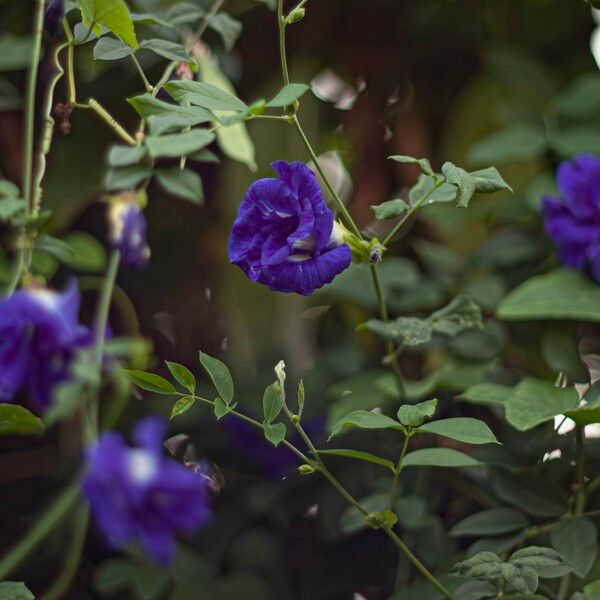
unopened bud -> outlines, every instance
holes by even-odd
[[[316,471],[314,467],[308,464],[303,464],[298,467],[298,470],[300,474],[304,475],[308,475],[312,474]]]
[[[306,10],[302,7],[300,8],[296,8],[291,11],[286,18],[284,22],[288,25],[298,22],[304,18]]]

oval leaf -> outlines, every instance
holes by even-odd
[[[224,363],[217,359],[205,353],[199,352],[199,360],[209,375],[222,400],[229,405],[233,399],[234,393],[234,386],[231,374],[228,368]]]
[[[456,417],[431,422],[420,426],[418,431],[432,433],[463,442],[471,444],[499,443],[491,430],[484,422],[474,418]]]
[[[170,382],[161,376],[139,370],[126,370],[125,372],[131,382],[140,388],[149,391],[162,394],[172,394],[176,393],[176,390]]]
[[[425,448],[408,453],[403,460],[403,467],[417,466],[454,467],[467,467],[478,466],[482,464],[477,460],[470,456],[461,452],[447,448]]]

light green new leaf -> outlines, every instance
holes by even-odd
[[[202,182],[199,176],[194,172],[188,169],[181,169],[177,166],[156,171],[156,177],[161,186],[169,193],[198,204],[202,203],[204,198]]]
[[[173,376],[178,383],[193,393],[196,386],[196,379],[192,372],[185,366],[175,362],[165,361],[166,365]]]
[[[347,429],[355,428],[370,429],[386,429],[390,428],[394,429],[401,430],[402,426],[397,422],[389,417],[381,414],[362,410],[356,410],[340,419],[332,426],[329,439]]]
[[[283,407],[283,402],[281,394],[279,382],[275,382],[267,387],[263,395],[263,410],[265,422],[269,424],[279,415]]]
[[[559,388],[549,382],[532,378],[526,378],[515,387],[506,403],[506,417],[509,423],[521,431],[525,431],[552,419],[556,416],[576,407],[578,402],[578,395],[574,388]]]
[[[304,94],[311,89],[309,85],[298,83],[290,83],[282,88],[266,105],[266,106],[271,108],[288,106],[298,99]]]
[[[132,383],[144,390],[162,394],[172,394],[176,393],[176,390],[172,384],[167,380],[159,375],[138,370],[125,370],[126,374]]]
[[[136,50],[138,47],[138,43],[136,38],[132,19],[126,4],[123,0],[94,0],[94,10],[93,19],[106,27],[130,46]]]
[[[428,418],[433,416],[437,407],[438,401],[437,399],[432,399],[414,405],[408,404],[403,405],[398,409],[397,416],[400,422],[401,423],[406,426],[415,427],[419,426]]]
[[[488,426],[482,421],[477,419],[466,417],[454,417],[441,420],[435,421],[419,426],[418,432],[424,432],[431,433],[442,436],[462,442],[472,444],[498,443],[496,438]]]
[[[581,578],[585,578],[594,563],[597,552],[597,530],[593,521],[585,516],[563,520],[558,522],[551,532],[550,539],[553,547],[561,554],[565,561],[573,567],[576,575]]]
[[[286,432],[286,428],[285,424],[281,423],[270,424],[265,422],[263,423],[264,429],[264,434],[266,439],[270,442],[276,447],[285,439]]]
[[[501,577],[503,562],[496,554],[488,551],[484,551],[476,554],[468,559],[453,566],[451,570],[451,574],[478,579],[488,579],[492,580]]]
[[[34,600],[35,597],[31,591],[26,586],[23,582],[3,581],[5,582],[0,582],[0,600]]]
[[[2,403],[0,406],[0,436],[7,435],[22,435],[39,434],[43,432],[44,428],[43,422],[36,416],[24,407],[14,404]]]
[[[234,386],[232,377],[228,368],[223,362],[200,351],[199,356],[199,360],[209,375],[220,396],[226,404],[230,404],[234,396]]]
[[[408,209],[409,205],[402,199],[394,199],[377,205],[373,205],[370,207],[374,214],[376,219],[381,220],[385,220],[394,218],[398,216]]]
[[[195,401],[195,399],[191,396],[185,396],[176,401],[172,409],[171,415],[171,419],[178,415],[182,414],[191,408]]]
[[[491,536],[504,534],[523,529],[529,526],[529,521],[521,512],[514,509],[501,507],[502,508],[494,508],[476,513],[467,517],[452,527],[449,533],[453,537],[470,536]]]
[[[416,450],[409,453],[405,456],[403,463],[403,467],[418,466],[451,467],[467,467],[478,466],[482,464],[481,462],[464,453],[448,448],[426,448]]]
[[[500,303],[497,310],[497,315],[501,318],[507,320],[535,320],[558,319],[589,321],[600,322],[600,286],[579,272],[560,268],[543,275],[532,277],[509,293]]]
[[[214,401],[214,413],[217,420],[219,420],[226,415],[232,410],[232,406],[226,404],[221,398],[217,397]]]
[[[517,565],[506,563],[502,565],[501,573],[507,583],[519,592],[528,596],[533,594],[537,589],[539,582],[539,574],[535,568],[525,565]]]
[[[149,136],[144,140],[150,154],[153,158],[162,157],[173,157],[186,156],[203,148],[212,142],[215,138],[214,133],[203,129],[193,129],[193,130],[177,134],[158,136]]]
[[[388,158],[399,163],[417,164],[421,170],[423,174],[430,176],[434,176],[434,172],[428,159],[425,158],[419,159],[413,157],[402,155],[393,155]]]
[[[367,452],[360,451],[349,449],[334,449],[330,450],[318,450],[319,454],[333,455],[356,459],[380,465],[394,471],[394,463],[391,461]]]

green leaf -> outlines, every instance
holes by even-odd
[[[560,520],[552,530],[550,536],[551,544],[567,563],[571,565],[578,577],[584,579],[593,566],[597,552],[597,530],[593,521],[586,517],[576,517],[576,518]]]
[[[397,414],[398,419],[404,426],[416,427],[420,426],[426,419],[433,416],[437,408],[438,400],[436,399],[432,399],[414,405],[406,404],[399,407]]]
[[[249,136],[245,123],[240,122],[218,128],[216,132],[218,145],[225,155],[248,166],[249,170],[256,171],[255,150],[252,141]],[[207,52],[197,57],[202,80],[235,98],[235,90],[230,82],[220,69],[212,57]],[[217,118],[222,115],[221,111],[215,111]]]
[[[26,211],[26,204],[23,199],[15,197],[5,197],[0,200],[0,221],[9,221],[15,217],[20,216]]]
[[[394,199],[377,205],[372,205],[371,208],[377,220],[384,220],[391,219],[397,217],[410,207],[403,199]]]
[[[43,432],[44,428],[43,422],[36,416],[28,410],[20,405],[4,403],[0,403],[0,436],[7,435],[22,435],[39,434]]]
[[[449,448],[426,448],[416,450],[409,453],[405,456],[403,463],[403,467],[416,466],[456,467],[467,467],[478,466],[482,464],[477,460],[466,454]]]
[[[185,48],[180,44],[162,39],[150,39],[148,40],[144,40],[140,43],[139,48],[149,50],[171,61],[190,62],[191,58]]]
[[[93,17],[95,21],[105,26],[132,48],[137,49],[138,45],[134,30],[134,26],[127,6],[123,0],[94,0],[94,13]]]
[[[166,15],[167,20],[174,25],[190,23],[196,21],[205,16],[206,12],[196,4],[189,2],[179,2],[174,4],[167,10]]]
[[[474,444],[498,443],[497,439],[486,423],[477,419],[465,417],[454,417],[441,420],[435,421],[419,426],[418,431],[436,434],[465,443]]]
[[[36,598],[33,594],[26,586],[23,582],[3,581],[5,582],[0,582],[0,600],[33,600]]]
[[[419,159],[408,156],[402,155],[393,155],[388,158],[399,163],[417,164],[421,170],[424,175],[430,176],[434,176],[435,174],[430,164],[429,160],[425,158]]]
[[[108,61],[119,60],[133,54],[132,48],[119,39],[108,36],[104,36],[98,40],[94,47],[93,54],[94,59]]]
[[[470,147],[467,156],[468,160],[475,164],[498,164],[519,161],[533,160],[543,155],[547,146],[546,135],[543,127],[537,124],[519,123],[514,123],[481,139]]]
[[[279,415],[283,407],[283,403],[280,384],[276,382],[267,387],[263,395],[263,410],[265,422],[269,424]]]
[[[202,365],[209,375],[220,396],[226,404],[230,404],[234,396],[234,386],[230,371],[224,363],[217,359],[212,357],[200,351],[199,358]]]
[[[539,576],[537,571],[533,568],[528,566],[508,564],[502,564],[502,575],[508,584],[517,591],[526,595],[533,595],[537,589],[539,581]]]
[[[220,12],[209,19],[208,26],[220,35],[221,38],[226,51],[230,53],[242,30],[241,22],[224,12]]]
[[[242,101],[234,95],[214,85],[207,83],[188,80],[180,80],[176,81],[171,81],[165,84],[164,88],[170,96],[178,102],[188,102],[210,110],[242,112],[247,110],[248,106]]]
[[[162,27],[169,28],[173,28],[173,23],[160,17],[155,14],[147,13],[131,13],[131,17],[134,24],[138,23],[146,25],[158,25]]]
[[[140,162],[146,154],[146,148],[143,146],[136,146],[114,145],[110,147],[107,157],[108,164],[113,167],[129,166]]]
[[[94,570],[93,585],[94,590],[101,596],[106,596],[127,590],[131,584],[133,572],[132,564],[124,559],[116,558],[107,560]]]
[[[506,403],[506,417],[509,423],[521,431],[525,431],[552,419],[556,416],[576,407],[578,402],[578,395],[574,388],[559,388],[549,382],[531,378],[526,378],[514,388]]]
[[[78,6],[81,12],[82,20],[87,29],[93,21],[95,8],[94,4],[94,0],[76,0]]]
[[[71,247],[65,241],[49,236],[43,236],[36,239],[34,247],[37,251],[43,252],[52,256],[63,262],[67,263],[74,258],[74,253]]]
[[[177,400],[172,409],[171,415],[171,419],[178,415],[182,414],[191,408],[195,402],[195,398],[191,396],[185,396]]]
[[[217,397],[214,401],[214,412],[217,419],[219,420],[226,415],[232,410],[232,406],[227,405],[222,399]]]
[[[353,412],[338,420],[331,428],[329,439],[345,430],[353,428],[372,429],[386,429],[390,428],[394,429],[401,430],[402,426],[397,422],[389,417],[381,414],[362,410],[353,411]]]
[[[600,579],[598,579],[588,584],[584,588],[585,596],[585,600],[600,600]]]
[[[495,405],[504,406],[513,393],[513,389],[504,385],[489,383],[481,383],[470,387],[456,397],[460,400],[474,404],[487,405]]]
[[[63,240],[71,248],[73,255],[67,262],[68,266],[75,270],[90,273],[100,273],[105,270],[106,262],[106,251],[104,245],[99,242],[96,238],[85,232],[81,231],[73,231],[65,236]]]
[[[152,175],[152,168],[148,165],[131,165],[131,166],[115,168],[109,170],[106,175],[104,184],[107,190],[121,190],[133,188],[144,180],[148,178]]]
[[[554,330],[543,334],[541,348],[543,357],[547,365],[557,373],[564,373],[570,383],[587,383],[589,380],[589,375],[580,358],[577,341],[572,334],[562,331]]]
[[[491,167],[471,172],[470,175],[475,178],[475,186],[476,192],[483,193],[492,193],[503,190],[513,191],[511,187],[502,177],[495,167]]]
[[[286,428],[285,424],[281,423],[270,424],[268,423],[264,423],[264,434],[266,439],[270,442],[276,447],[285,439],[286,432]]]
[[[162,157],[174,157],[185,156],[203,148],[212,142],[215,138],[214,133],[201,129],[193,129],[193,130],[177,134],[158,136],[148,136],[145,141],[150,154],[153,158]]]
[[[501,318],[507,320],[530,320],[563,319],[600,322],[600,286],[579,272],[560,268],[543,275],[533,277],[510,292],[500,303],[497,310],[497,315]],[[567,295],[564,290],[570,291]]]
[[[373,463],[387,468],[393,471],[395,467],[393,462],[391,461],[367,452],[360,451],[349,449],[334,449],[330,450],[318,450],[319,454],[342,456],[342,457],[353,458],[367,462]]]
[[[518,566],[522,565],[536,568],[545,567],[550,567],[558,565],[563,562],[562,556],[552,548],[536,546],[529,546],[514,552],[508,560],[509,563]]]
[[[142,389],[152,392],[163,394],[175,394],[176,390],[170,382],[161,376],[139,370],[124,370],[131,382]]]
[[[450,531],[450,535],[455,537],[468,536],[490,536],[499,535],[523,529],[529,526],[529,520],[520,512],[513,508],[494,508],[476,513],[467,517],[452,527]]]
[[[17,35],[10,33],[3,33],[0,37],[0,72],[6,72],[22,70],[29,66],[33,44],[33,36],[27,35]]]
[[[421,174],[418,179],[416,184],[412,187],[409,193],[409,197],[411,205],[415,205],[418,201],[421,206],[426,206],[431,204],[452,202],[456,201],[457,195],[457,187],[446,182],[440,183],[435,181],[433,177]],[[426,201],[421,204],[421,200],[426,196],[428,196]]]
[[[451,573],[465,577],[469,577],[479,579],[488,579],[492,580],[501,577],[502,571],[503,561],[495,554],[491,552],[480,552],[466,560],[458,563],[452,567]]]
[[[141,561],[137,560],[134,566],[133,575],[133,588],[135,591],[135,597],[141,600],[158,600],[164,596],[164,593],[169,583],[169,571],[151,562]]]
[[[568,117],[581,118],[586,118],[591,117],[600,112],[600,75],[597,73],[585,73],[577,78],[562,92],[557,96],[552,99],[552,104],[559,113]],[[600,0],[595,0],[600,6]]]
[[[271,108],[278,107],[284,107],[290,105],[311,89],[309,85],[298,83],[290,83],[282,88],[267,104],[267,107]]]
[[[449,336],[454,336],[467,329],[478,328],[483,328],[481,311],[471,298],[464,294],[459,294],[447,305],[441,309],[433,313],[430,318],[434,331]]]
[[[193,202],[201,204],[204,200],[202,182],[199,176],[194,172],[188,169],[181,169],[177,167],[162,169],[156,171],[157,180],[164,189],[171,194]]]
[[[383,321],[376,319],[370,319],[363,325],[367,330],[384,339],[394,341],[410,347],[420,345],[430,341],[433,333],[433,326],[429,320],[412,317],[400,317],[393,321]]]
[[[165,363],[173,376],[178,383],[193,393],[195,391],[196,383],[195,375],[185,366],[175,362],[165,361]]]
[[[578,408],[566,411],[564,414],[573,420],[579,425],[583,426],[595,423],[600,423],[600,382],[596,382],[585,392],[583,400],[586,402]]]

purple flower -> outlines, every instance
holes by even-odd
[[[122,265],[134,269],[142,269],[147,265],[150,255],[150,250],[147,243],[146,230],[146,221],[142,210],[135,201],[123,200],[117,200],[110,204],[108,210],[109,236],[111,244],[120,251]]]
[[[293,292],[308,295],[329,282],[351,264],[351,249],[335,234],[333,214],[326,205],[314,173],[304,163],[277,161],[271,165],[280,178],[267,178],[258,180],[251,185],[240,205],[229,239],[228,252],[231,263],[238,265],[251,280],[267,285],[272,291]]]
[[[44,28],[47,32],[47,33],[53,37],[57,37],[62,29],[62,20],[64,16],[64,0],[49,0],[46,9],[44,19]]]
[[[109,432],[102,435],[90,450],[88,470],[83,483],[83,491],[90,505],[96,525],[108,542],[116,548],[121,548],[127,544],[137,542],[161,564],[169,564],[175,549],[174,538],[176,534],[190,531],[204,524],[210,517],[208,482],[204,476],[194,473],[176,461],[162,456],[161,452],[165,428],[163,418],[149,417],[140,422],[134,430],[135,448],[127,446],[122,435],[116,432]]]
[[[596,281],[600,283],[600,158],[592,155],[579,155],[572,160],[563,162],[559,167],[557,173],[557,184],[562,196],[562,201],[549,197],[544,198],[542,208],[545,229],[548,235],[559,248],[559,258],[564,265],[584,271],[589,270]]]
[[[50,403],[54,386],[68,377],[70,363],[77,349],[89,343],[89,330],[78,322],[80,299],[76,281],[74,280],[62,294],[44,288],[30,288],[21,290],[0,301],[0,401],[11,402],[18,390],[27,389],[32,399],[39,408],[46,409]]]

